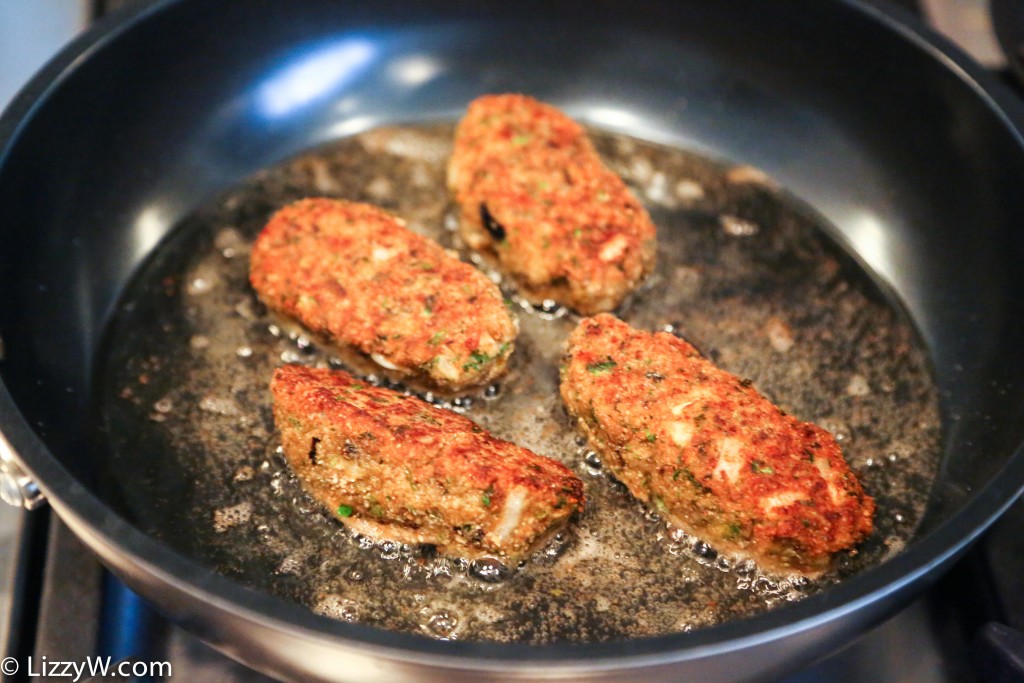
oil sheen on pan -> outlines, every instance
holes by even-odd
[[[107,333],[97,387],[103,413],[99,480],[107,482],[106,498],[143,529],[204,564],[246,585],[284,597],[331,617],[446,639],[539,643],[625,639],[685,631],[750,615],[819,591],[902,550],[919,523],[937,466],[940,430],[937,397],[923,347],[899,307],[830,236],[830,227],[752,168],[729,166],[627,137],[590,130],[598,153],[646,205],[658,230],[659,254],[653,273],[616,313],[635,328],[679,333],[719,367],[749,380],[782,410],[832,431],[864,488],[876,501],[875,529],[855,553],[841,553],[832,571],[814,580],[765,574],[750,562],[733,562],[704,543],[674,529],[607,474],[566,413],[558,396],[558,368],[563,346],[579,317],[551,302],[527,305],[508,281],[500,284],[515,306],[522,329],[506,376],[497,383],[442,403],[503,438],[561,461],[583,479],[587,504],[576,525],[513,572],[352,534],[300,487],[278,448],[267,387],[274,369],[284,363],[344,367],[328,348],[279,327],[248,286],[248,249],[272,212],[305,196],[331,196],[376,204],[406,220],[409,227],[474,260],[457,234],[458,218],[444,186],[454,127],[439,125],[378,129],[321,147],[248,179],[192,214],[138,271]],[[389,381],[349,368],[374,384]]]

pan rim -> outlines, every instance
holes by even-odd
[[[0,424],[17,457],[42,488],[60,516],[91,536],[92,544],[104,544],[168,584],[238,618],[276,630],[287,630],[330,645],[357,645],[406,662],[491,669],[543,667],[549,673],[555,663],[574,671],[601,671],[625,665],[650,665],[691,661],[770,642],[822,626],[884,596],[901,593],[934,570],[951,564],[1024,490],[1024,447],[1017,447],[1004,467],[955,514],[896,556],[824,592],[760,615],[684,633],[617,642],[538,645],[437,641],[423,636],[388,631],[329,619],[276,596],[249,589],[210,570],[137,529],[84,488],[42,443],[0,379]],[[868,16],[939,60],[979,97],[1024,150],[1024,105],[1014,99],[1006,88],[949,42],[908,12],[892,7],[881,10],[854,0],[843,0],[842,4]],[[89,54],[137,22],[187,0],[155,0],[101,20],[52,59],[13,100],[0,119],[0,167],[4,162],[21,128],[34,111]]]

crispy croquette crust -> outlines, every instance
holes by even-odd
[[[636,496],[685,530],[708,541],[718,549],[753,558],[767,571],[816,575],[829,568],[833,554],[853,547],[871,533],[874,504],[849,468],[833,436],[823,429],[785,414],[743,380],[710,364],[688,343],[669,334],[638,331],[608,314],[582,320],[570,337],[562,366],[561,395],[609,469]]]
[[[349,527],[375,537],[437,546],[442,552],[465,557],[494,556],[514,564],[583,508],[583,482],[561,463],[495,437],[469,419],[412,397],[357,381],[345,372],[290,365],[277,369],[271,384],[275,420],[288,462],[306,489]]]
[[[488,95],[473,101],[456,131],[454,150],[448,169],[448,185],[460,207],[460,230],[468,245],[493,254],[530,300],[554,299],[586,315],[614,309],[639,284],[655,264],[655,228],[644,208],[618,176],[605,167],[582,127],[555,108],[523,95]]]
[[[368,204],[313,197],[290,204],[273,215],[255,242],[251,257],[250,280],[260,299],[272,310],[303,325],[311,332],[344,350],[355,350],[396,374],[451,392],[485,383],[504,373],[519,328],[498,289],[483,273],[449,255],[436,243],[405,228],[401,220]]]

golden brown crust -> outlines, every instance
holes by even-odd
[[[298,321],[315,334],[342,348],[353,348],[401,376],[424,379],[428,384],[451,391],[485,383],[504,372],[518,329],[498,289],[482,272],[448,255],[438,244],[409,230],[395,217],[371,205],[314,197],[296,202],[275,213],[255,242],[251,257],[250,280],[261,300],[272,310]]]
[[[457,128],[453,155],[449,165],[448,184],[461,208],[461,232],[470,247],[492,252],[530,300],[554,299],[586,314],[614,309],[652,269],[655,255],[655,228],[647,213],[620,178],[604,166],[583,128],[553,107],[521,95],[488,95],[474,100]]]
[[[288,462],[309,492],[355,530],[403,542],[433,544],[444,552],[469,557],[492,555],[514,563],[583,507],[582,481],[561,463],[495,437],[467,418],[412,397],[362,383],[343,372],[288,365],[276,370],[271,386],[274,402],[274,415]]]
[[[570,337],[562,371],[561,395],[611,472],[625,484],[635,496],[660,511],[680,527],[725,550],[752,557],[768,571],[817,574],[827,569],[834,553],[851,548],[871,533],[874,504],[846,463],[834,438],[827,431],[783,413],[746,382],[710,364],[688,343],[669,334],[640,332],[608,314],[582,320]]]

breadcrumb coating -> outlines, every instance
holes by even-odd
[[[504,372],[519,329],[497,287],[482,272],[452,256],[434,242],[405,228],[401,220],[369,204],[313,197],[290,204],[273,215],[257,239],[251,254],[250,280],[260,299],[271,309],[302,324],[308,330],[343,349],[355,349],[389,371],[451,392],[489,382]]]
[[[553,299],[586,315],[614,309],[648,275],[655,261],[655,228],[646,210],[617,175],[605,167],[582,127],[554,107],[520,94],[487,95],[474,100],[457,128],[454,150],[448,169],[448,185],[461,209],[459,230],[470,247],[492,253],[530,301]]]
[[[829,568],[834,553],[850,549],[871,533],[874,503],[848,466],[833,436],[823,429],[789,416],[756,391],[752,384],[714,366],[685,341],[669,334],[640,331],[607,314],[582,320],[570,337],[561,370],[561,396],[607,467],[637,497],[681,528],[723,550],[755,559],[766,571],[817,575]]]
[[[288,365],[277,369],[271,384],[275,420],[289,464],[308,491],[353,530],[380,538],[415,544],[432,544],[443,552],[464,557],[493,556],[513,564],[565,524],[584,505],[583,482],[561,463],[497,438],[467,418],[413,397],[357,381],[345,372]]]

